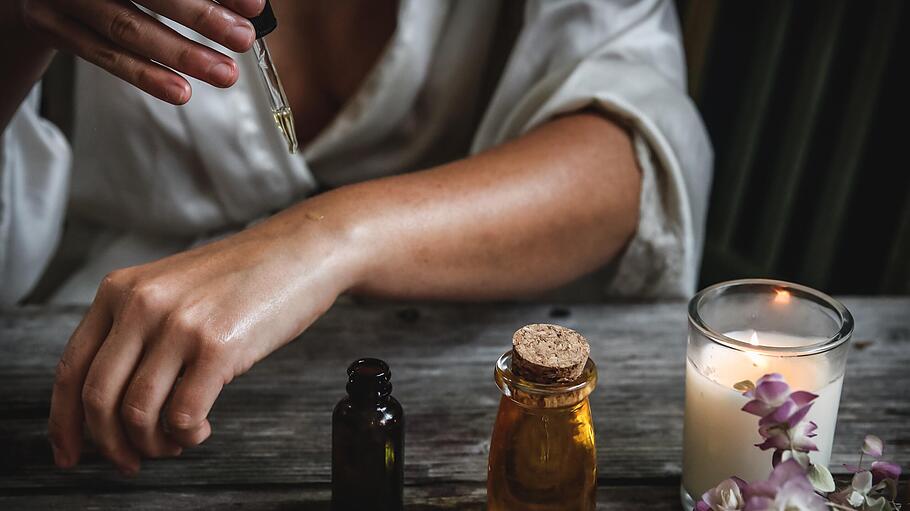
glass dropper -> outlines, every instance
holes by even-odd
[[[253,44],[253,48],[257,61],[259,71],[267,90],[271,110],[277,126],[285,139],[289,153],[296,153],[298,149],[298,142],[295,131],[293,115],[274,63],[264,37],[277,28],[277,22],[269,2],[267,0],[263,11],[259,16],[250,19],[256,31],[256,39]]]

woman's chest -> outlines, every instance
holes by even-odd
[[[330,1],[322,0],[302,2],[295,0],[271,0],[279,20],[279,28],[267,38],[292,109],[295,113],[295,126],[300,142],[304,146],[328,126],[345,104],[357,91],[364,80],[379,60],[385,47],[396,29],[398,0],[354,0]]]

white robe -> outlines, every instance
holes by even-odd
[[[326,188],[422,168],[479,152],[516,137],[559,114],[592,107],[628,124],[643,178],[639,226],[633,240],[595,285],[604,296],[677,297],[693,293],[699,263],[713,154],[698,113],[686,93],[685,66],[677,17],[671,0],[528,0],[523,24],[486,108],[481,112],[486,65],[497,28],[498,1],[401,0],[396,31],[366,81],[329,126],[297,155],[289,155],[276,129],[251,52],[240,56],[218,47],[238,60],[241,76],[232,88],[221,90],[192,79],[193,97],[185,107],[170,106],[80,60],[76,66],[74,135],[71,148],[53,125],[37,114],[37,86],[0,137],[0,303],[16,303],[33,288],[57,248],[64,219],[90,233],[82,243],[89,256],[54,296],[54,302],[87,303],[103,275],[114,269],[153,260],[238,229]],[[189,38],[211,45],[195,33],[167,22]]]

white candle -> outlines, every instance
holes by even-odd
[[[696,367],[691,359],[687,359],[686,375],[683,486],[696,501],[703,493],[723,480],[735,475],[749,482],[766,479],[771,469],[772,450],[762,451],[753,445],[762,441],[758,431],[759,417],[740,411],[748,399],[732,386],[744,380],[755,381],[766,373],[781,373],[792,391],[804,390],[819,394],[806,418],[819,426],[814,440],[820,450],[809,455],[813,463],[827,465],[830,457],[843,378],[843,374],[829,367],[825,357],[773,357],[735,350],[714,343],[701,347],[700,367]],[[778,333],[748,330],[728,332],[724,335],[741,341],[764,346],[785,347],[804,346],[821,341],[825,338],[799,337]]]

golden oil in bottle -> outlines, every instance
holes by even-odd
[[[541,384],[522,379],[511,372],[512,353],[508,351],[496,363],[495,380],[503,394],[493,431],[488,465],[487,500],[489,511],[537,511],[594,510],[596,505],[596,469],[597,463],[594,428],[588,396],[596,384],[597,374],[594,362],[588,358],[580,377],[569,383]]]

